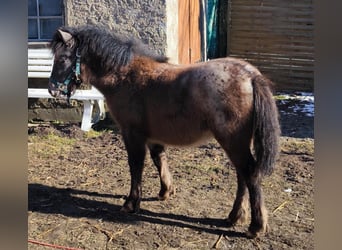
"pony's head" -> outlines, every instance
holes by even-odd
[[[78,42],[76,37],[72,34],[72,29],[60,28],[55,33],[50,45],[54,55],[54,59],[53,66],[51,74],[49,81],[48,89],[50,94],[55,97],[64,97],[69,99],[75,92],[76,88],[81,84],[82,80],[81,79],[80,64],[81,58],[78,49]]]
[[[76,89],[83,81],[92,84],[88,81],[90,75],[95,78],[99,78],[109,74],[117,72],[123,67],[129,65],[135,56],[141,56],[150,58],[158,62],[167,62],[167,57],[159,55],[148,49],[146,45],[134,38],[117,34],[116,31],[107,29],[103,27],[88,25],[76,27],[62,27],[57,29],[50,44],[54,57],[54,62],[48,88],[51,95],[55,97],[69,97],[73,95]],[[81,72],[81,61],[83,66],[87,72]]]

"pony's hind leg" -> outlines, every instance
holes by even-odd
[[[264,203],[261,185],[261,174],[257,170],[255,161],[249,149],[245,154],[236,155],[236,153],[230,157],[237,171],[238,175],[238,179],[242,178],[249,192],[249,200],[251,211],[251,222],[248,229],[247,237],[254,238],[261,235],[265,233],[267,229],[267,211],[264,205]],[[234,207],[229,217],[234,213]],[[237,195],[237,200],[239,197]]]
[[[266,232],[267,226],[267,212],[264,204],[261,186],[261,173],[258,172],[256,168],[256,164],[250,150],[250,141],[248,136],[237,138],[238,136],[228,138],[227,136],[219,136],[223,133],[215,136],[217,140],[226,152],[237,172],[238,185],[236,198],[234,202],[233,208],[228,217],[229,225],[233,225],[238,222],[242,222],[246,220],[247,196],[247,189],[249,192],[249,201],[251,209],[251,222],[247,234],[248,237],[254,238]],[[240,133],[242,136],[244,133]]]
[[[248,202],[248,196],[247,192],[248,192],[244,176],[241,172],[240,169],[236,169],[237,173],[237,186],[236,197],[231,212],[230,212],[227,220],[228,224],[228,226],[232,226],[238,223],[243,224],[245,224],[247,220]]]
[[[157,167],[159,173],[160,179],[161,188],[158,197],[160,200],[164,200],[168,199],[170,195],[174,194],[174,188],[172,184],[172,176],[171,176],[167,162],[167,159],[164,146],[159,144],[150,144],[148,145],[150,152],[150,154],[155,166]]]
[[[247,234],[248,238],[254,238],[259,236],[267,232],[268,228],[267,219],[268,219],[267,212],[264,202],[263,194],[261,184],[262,178],[262,174],[258,172],[255,166],[255,161],[254,165],[250,166],[246,173],[245,177],[247,186],[249,191],[251,211],[251,222]]]

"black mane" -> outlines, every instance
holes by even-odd
[[[158,54],[148,49],[148,47],[139,40],[122,36],[114,33],[115,32],[100,27],[87,25],[88,26],[74,27],[62,27],[61,30],[71,33],[76,40],[77,46],[83,62],[93,69],[94,73],[101,74],[105,74],[114,69],[117,69],[130,63],[134,55],[139,55],[148,57],[159,62],[167,62],[168,58]],[[56,32],[50,44],[53,54],[62,41],[60,37]]]

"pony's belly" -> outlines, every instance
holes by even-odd
[[[151,132],[151,136],[148,138],[148,142],[153,143],[161,144],[164,145],[183,146],[198,145],[205,142],[213,136],[210,130],[192,130],[186,129],[174,130],[170,129],[172,130],[160,131],[152,133]]]

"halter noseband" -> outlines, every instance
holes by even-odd
[[[69,97],[70,97],[70,93],[68,91],[68,86],[71,80],[75,77],[76,79],[76,83],[79,84],[81,83],[80,74],[80,63],[81,57],[77,47],[76,54],[76,64],[72,71],[66,78],[63,82],[59,82],[53,78],[51,76],[49,81],[59,90],[65,94]]]

